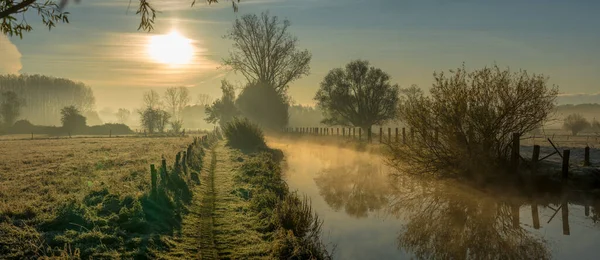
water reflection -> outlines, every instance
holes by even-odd
[[[404,217],[407,221],[404,229],[398,237],[398,244],[400,248],[412,253],[418,258],[449,259],[546,259],[550,258],[550,253],[544,240],[540,237],[532,234],[520,225],[520,206],[514,197],[495,194],[495,196],[466,187],[456,188],[460,185],[441,182],[436,184],[420,185],[420,189],[405,189],[399,186],[394,195],[394,200],[388,209],[391,213]],[[413,184],[419,185],[415,180]]]
[[[401,259],[414,258],[451,259],[546,259],[551,258],[598,259],[595,252],[600,244],[600,225],[595,224],[600,203],[596,196],[558,186],[540,185],[537,190],[521,189],[476,189],[456,182],[437,180],[425,180],[405,175],[390,179],[391,170],[384,165],[381,158],[374,155],[336,147],[307,143],[273,142],[269,144],[283,150],[287,159],[286,179],[293,188],[311,196],[314,208],[324,220],[324,231],[331,236],[329,241],[336,244],[336,257],[342,259]]]
[[[319,172],[314,180],[318,188],[320,194],[330,207],[337,211],[343,209],[348,215],[359,218],[367,217],[369,212],[376,212],[384,208],[388,203],[388,198],[390,194],[390,190],[385,180],[386,176],[378,165],[373,161],[356,160],[353,164],[340,165],[335,163]]]

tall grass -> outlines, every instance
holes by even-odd
[[[226,124],[223,128],[223,133],[227,140],[227,144],[232,147],[243,150],[255,150],[259,149],[266,148],[266,145],[263,132],[261,128],[256,124],[245,118],[241,119],[236,117],[234,120]]]
[[[280,259],[331,259],[331,255],[327,250],[320,238],[322,222],[312,210],[310,200],[306,197],[301,197],[295,193],[290,193],[286,184],[281,175],[281,169],[277,160],[276,152],[262,152],[247,160],[241,167],[236,180],[250,185],[250,209],[263,220],[262,226],[258,227],[259,231],[269,234],[273,238],[271,252],[273,258]]]

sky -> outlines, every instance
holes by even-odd
[[[160,12],[157,17],[154,31],[149,33],[137,30],[140,17],[135,14],[137,0],[128,8],[129,0],[82,0],[80,4],[70,4],[68,8],[70,24],[60,24],[49,32],[33,12],[25,16],[35,30],[24,34],[24,38],[0,36],[0,73],[41,74],[81,81],[93,88],[98,110],[108,107],[137,108],[141,106],[143,92],[153,88],[163,93],[165,88],[175,86],[188,86],[193,95],[204,93],[216,98],[220,96],[220,80],[227,79],[241,86],[245,82],[242,77],[220,66],[222,59],[227,56],[232,42],[222,37],[231,27],[234,20],[242,15],[267,11],[271,14],[291,21],[290,32],[298,38],[298,47],[312,52],[311,74],[289,84],[289,93],[296,104],[314,104],[313,97],[323,77],[333,68],[342,67],[353,59],[365,59],[390,74],[393,82],[405,87],[415,84],[424,89],[432,87],[434,71],[444,71],[461,66],[463,62],[469,70],[495,64],[515,70],[522,69],[548,76],[550,84],[558,85],[562,96],[571,103],[600,101],[600,0],[504,0],[241,0],[238,13],[232,11],[231,2],[225,0],[209,5],[200,0],[191,8],[191,0],[150,0]],[[153,35],[168,34],[173,28],[191,40],[195,50],[193,62],[183,66],[172,66],[154,62],[147,52],[147,45]]]

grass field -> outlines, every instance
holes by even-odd
[[[171,166],[177,152],[185,150],[192,141],[191,137],[183,138],[82,138],[51,140],[28,140],[0,141],[0,255],[14,258],[47,256],[48,242],[53,240],[54,246],[66,245],[67,249],[61,253],[68,252],[69,243],[79,243],[83,240],[98,240],[100,247],[104,247],[105,256],[120,257],[109,244],[129,247],[126,243],[138,243],[143,241],[121,241],[123,236],[117,232],[129,232],[133,230],[110,228],[110,221],[118,222],[119,215],[127,215],[130,221],[131,214],[135,215],[136,201],[148,191],[150,186],[149,164],[159,165],[163,155]],[[67,228],[83,230],[84,235],[68,233]],[[103,249],[95,248],[88,255]],[[86,201],[85,207],[79,206],[82,201]],[[83,219],[81,223],[73,220]]]

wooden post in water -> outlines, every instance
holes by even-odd
[[[512,137],[511,166],[512,169],[514,174],[517,174],[518,168],[519,170],[520,150],[520,134],[518,133],[513,133]]]
[[[567,198],[564,198],[561,207],[562,218],[563,230],[563,235],[570,235],[569,219],[569,212]]]
[[[402,129],[402,138],[403,144],[406,144],[406,134],[404,126]]]
[[[538,205],[535,199],[536,198],[534,198],[531,205],[532,215],[533,225],[534,229],[539,229],[540,227],[539,218]]]
[[[585,147],[584,160],[584,166],[590,166],[590,154],[589,156],[590,150],[589,146],[587,146]]]
[[[562,170],[562,178],[564,181],[568,179],[569,168],[569,164],[570,150],[569,151],[568,149],[563,151],[563,155]]]
[[[590,207],[587,202],[587,200],[584,207],[584,213],[586,217],[589,216],[590,208]]]

